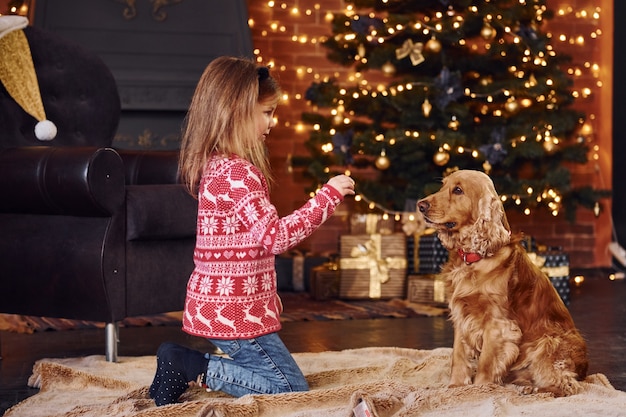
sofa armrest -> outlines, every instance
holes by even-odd
[[[178,184],[178,162],[179,152],[171,150],[117,150],[124,162],[126,177],[126,185],[132,185]]]
[[[0,212],[7,213],[42,214],[92,217],[107,217],[119,209],[125,199],[124,170],[122,160],[115,150],[108,148],[76,147],[53,147],[38,146],[34,147],[20,147],[0,150]]]

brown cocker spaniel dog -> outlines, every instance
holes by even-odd
[[[418,208],[428,225],[435,228],[442,243],[449,251],[449,260],[442,270],[450,291],[449,307],[454,333],[450,386],[496,383],[510,383],[522,386],[522,392],[549,392],[557,396],[565,396],[577,393],[580,388],[579,381],[585,378],[588,366],[585,341],[577,329],[568,311],[549,279],[529,258],[518,237],[513,237],[500,199],[490,178],[482,172],[462,169],[444,178],[441,190],[419,201]]]

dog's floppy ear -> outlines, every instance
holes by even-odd
[[[482,196],[479,201],[478,208],[478,218],[482,218],[486,222],[498,223],[502,227],[508,232],[510,232],[510,228],[504,209],[503,205],[499,197],[495,193],[493,194],[489,193]]]
[[[502,224],[505,229],[508,233],[510,236],[511,232],[511,228],[508,222],[508,220],[505,212],[503,206],[502,209]]]
[[[467,237],[471,240],[471,252],[479,253],[482,256],[489,256],[496,252],[502,246],[509,243],[510,239],[510,229],[502,203],[496,193],[486,193],[479,199],[477,210],[475,223],[469,228]]]

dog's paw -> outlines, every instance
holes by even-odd
[[[473,382],[471,378],[472,377],[467,377],[463,378],[451,378],[448,384],[448,387],[458,387],[462,386],[471,385]]]
[[[569,378],[567,377],[562,379],[558,382],[554,384],[549,386],[545,386],[535,387],[534,392],[537,393],[547,393],[551,394],[555,397],[565,397],[577,394],[582,391],[582,386],[579,381],[574,378]]]
[[[527,395],[536,394],[538,391],[537,387],[535,387],[528,385],[518,385],[512,384],[511,386],[518,392],[522,395]]]
[[[582,386],[579,381],[574,378],[568,378],[563,380],[559,387],[554,391],[554,395],[558,397],[568,396],[578,394],[582,390]]]

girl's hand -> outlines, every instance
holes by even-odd
[[[344,196],[349,195],[354,195],[355,193],[354,189],[355,181],[351,178],[345,175],[337,175],[329,180],[327,184],[334,188]]]

